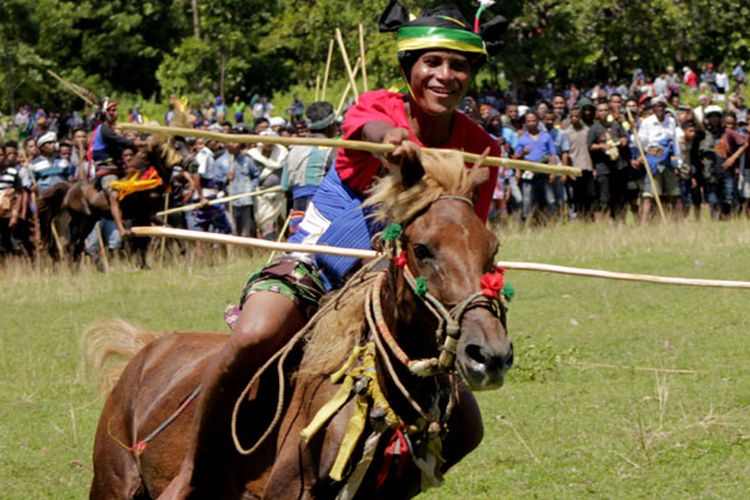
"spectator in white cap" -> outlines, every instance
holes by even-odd
[[[653,114],[644,119],[641,123],[638,132],[640,140],[646,150],[647,160],[646,168],[650,168],[652,173],[656,189],[646,177],[643,192],[643,208],[642,215],[644,222],[649,217],[654,197],[658,195],[663,202],[676,206],[680,200],[680,190],[674,166],[679,166],[680,153],[676,119],[666,111],[667,103],[663,96],[652,98]]]
[[[708,96],[705,94],[701,94],[699,97],[699,105],[693,110],[695,117],[699,124],[703,124],[705,119],[707,118],[706,113],[706,107],[710,104]]]
[[[30,169],[36,184],[37,188],[40,193],[57,183],[67,183],[69,177],[70,165],[69,161],[62,158],[56,155],[57,137],[54,132],[46,132],[37,139],[37,146],[40,154],[30,162]]]
[[[278,133],[280,129],[286,126],[286,121],[284,118],[280,117],[271,117],[269,120],[269,125],[270,127],[273,131]]]
[[[260,189],[266,189],[280,185],[282,172],[287,161],[288,149],[280,144],[258,143],[256,147],[251,149],[247,152],[251,158],[260,168]],[[255,213],[256,224],[260,237],[274,241],[278,235],[278,231],[286,216],[286,198],[284,193],[278,192],[273,192],[258,196],[256,200]],[[267,137],[277,136],[278,134],[271,130],[263,130],[260,135]]]

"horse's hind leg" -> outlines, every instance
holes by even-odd
[[[119,385],[113,391],[106,403],[96,432],[93,456],[93,465],[94,473],[90,493],[90,499],[119,499],[150,498],[144,485],[134,453],[126,448],[124,444],[132,441],[131,431],[127,427],[126,422],[130,421],[127,409],[128,398]]]
[[[138,471],[136,463],[131,453],[121,450],[124,453],[129,453],[129,457],[122,457],[122,459],[111,457],[110,468],[107,470],[96,470],[103,467],[95,467],[94,478],[93,477],[89,499],[94,500],[119,499],[147,499],[151,498],[146,490]]]

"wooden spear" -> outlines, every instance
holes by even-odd
[[[52,70],[48,69],[47,68],[47,72],[67,89],[83,100],[90,105],[96,108],[97,106],[96,102],[82,92],[73,84],[64,79]]]
[[[366,151],[376,155],[384,155],[393,151],[395,146],[387,144],[326,138],[269,136],[249,135],[233,135],[196,129],[147,125],[125,122],[118,123],[117,127],[124,130],[133,130],[145,133],[191,137],[200,137],[223,142],[254,144],[258,142],[280,144],[285,146],[308,145],[323,147],[336,147],[354,150]],[[531,171],[541,173],[566,175],[576,177],[581,176],[581,169],[572,167],[554,166],[528,161],[497,157],[487,157],[482,164],[489,166],[511,168]],[[465,162],[474,164],[481,155],[464,152],[460,152]],[[421,148],[433,153],[446,152],[436,148]]]
[[[349,94],[351,87],[351,83],[347,83],[347,84],[343,92],[335,113],[336,119],[340,116]],[[353,70],[355,78],[356,78],[358,72],[360,67],[361,60],[359,57],[355,63],[355,66]]]
[[[355,77],[352,68],[350,64],[349,59],[343,39],[341,31],[339,28],[336,28],[336,39],[338,43],[342,56],[352,90],[356,99],[360,98],[359,97],[359,93],[357,89]]]
[[[368,91],[368,84],[366,68],[365,46],[364,41],[364,31],[363,24],[359,22],[359,42],[360,56],[362,63],[362,71],[363,89],[364,93]]]
[[[232,201],[246,197],[252,197],[275,192],[282,190],[280,186],[274,186],[266,189],[248,192],[215,199],[208,202],[208,206],[226,203]],[[158,216],[164,216],[176,213],[194,210],[203,206],[200,202],[164,210],[155,214]]]
[[[658,208],[662,221],[666,223],[666,216],[663,207],[661,203],[659,189],[655,182],[642,144],[636,127],[634,130],[634,138],[643,161],[645,170],[649,179],[652,189],[656,204]],[[636,122],[633,118],[631,111],[626,107],[626,112],[631,123],[635,126]]]
[[[277,242],[253,238],[154,226],[132,228],[133,235],[141,237],[168,237],[196,241],[244,246],[287,252],[328,254],[363,259],[374,259],[380,254],[373,250],[354,249],[314,244],[299,244],[284,242]],[[705,279],[697,279],[616,272],[528,262],[508,261],[499,261],[495,264],[510,270],[544,272],[568,275],[625,281],[643,282],[658,284],[741,289],[750,290],[750,282],[744,281]]]
[[[334,45],[334,41],[332,38],[329,43],[327,58],[324,72],[324,76],[323,80],[320,100],[325,102],[326,98],[326,94],[331,64]]]

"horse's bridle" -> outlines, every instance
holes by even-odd
[[[382,321],[376,321],[377,330],[376,335],[381,334],[392,352],[415,376],[428,377],[448,372],[454,369],[457,348],[461,333],[461,323],[464,315],[471,309],[482,308],[489,310],[502,321],[504,307],[499,298],[488,297],[481,291],[470,294],[452,307],[447,307],[427,290],[425,286],[421,285],[410,269],[408,263],[403,263],[403,278],[412,291],[438,320],[438,326],[435,333],[440,350],[439,356],[414,360],[410,359],[398,344]],[[403,253],[403,243],[400,235],[388,245],[394,257]],[[442,195],[432,202],[433,204],[442,200],[460,200],[474,207],[474,203],[467,197],[452,195]],[[373,293],[372,299],[375,319],[383,319],[378,317],[380,308],[379,294]]]

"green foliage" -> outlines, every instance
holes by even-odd
[[[49,68],[100,96],[125,93],[164,100],[172,94],[201,99],[223,92],[228,99],[236,94],[247,100],[250,95],[313,89],[318,75],[322,80],[329,42],[340,27],[353,66],[359,54],[358,24],[364,27],[369,88],[400,86],[393,35],[378,33],[378,19],[386,0],[280,0],[276,2],[229,0],[197,0],[200,37],[195,37],[191,4],[188,0],[5,0],[0,3],[0,60],[0,108],[4,113],[24,102],[56,107],[82,107],[81,101],[70,95],[45,73]],[[713,62],[732,66],[737,61],[750,58],[750,42],[741,28],[750,24],[750,7],[741,0],[636,0],[629,2],[610,0],[508,0],[494,5],[484,18],[500,13],[511,21],[502,53],[477,78],[496,82],[501,74],[515,84],[533,76],[538,82],[550,79],[600,80],[610,76],[623,77],[639,66],[650,73],[672,64]],[[339,49],[336,44],[329,81],[342,81],[346,77]],[[415,14],[444,0],[404,1]],[[474,0],[456,2],[470,21],[477,7]]]
[[[514,350],[517,354],[514,361],[514,365],[509,374],[510,381],[544,381],[556,370],[575,361],[576,347],[570,347],[561,351],[557,350],[549,336],[543,339],[534,339],[529,334],[520,333],[513,336]]]

